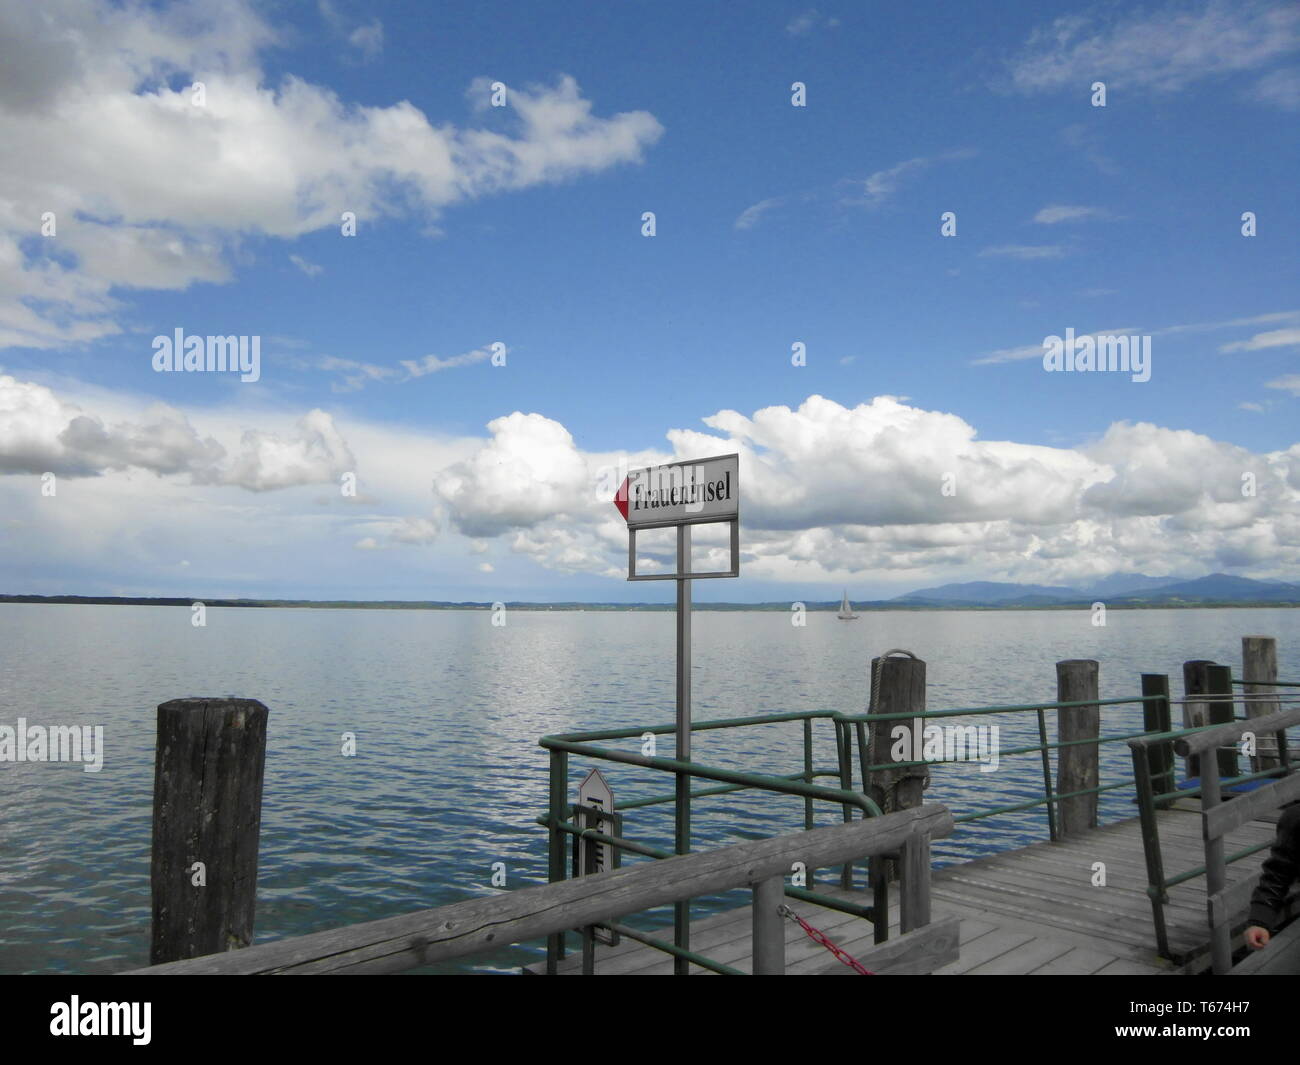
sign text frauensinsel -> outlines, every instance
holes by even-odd
[[[629,475],[627,493],[627,522],[629,526],[687,521],[724,520],[737,517],[739,498],[738,455],[726,455],[700,462],[674,464],[638,469]]]

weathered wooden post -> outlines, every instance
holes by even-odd
[[[904,714],[912,716],[870,722],[868,764],[875,766],[895,762],[919,761],[922,750],[926,692],[926,663],[907,651],[890,651],[872,660],[871,695],[870,713],[884,715]],[[922,805],[924,790],[930,782],[928,765],[902,765],[897,768],[873,769],[864,784],[867,793],[885,814]],[[899,877],[897,863],[888,860],[883,866],[887,880],[896,881]],[[900,727],[906,730],[907,743],[900,746],[893,734]],[[904,757],[893,757],[897,746]],[[880,859],[872,859],[874,867]]]
[[[1191,728],[1223,723],[1230,723],[1234,720],[1233,705],[1229,697],[1231,693],[1230,672],[1226,688],[1222,680],[1211,682],[1216,670],[1223,669],[1211,660],[1189,660],[1184,663],[1184,727]],[[1218,760],[1221,777],[1235,776],[1236,753],[1219,751]],[[1192,755],[1186,759],[1186,770],[1188,778],[1200,778],[1200,755]],[[1208,696],[1203,700],[1193,699],[1194,696]]]
[[[883,715],[905,714],[916,716],[870,722],[870,765],[878,765],[899,761],[917,761],[915,755],[922,750],[926,691],[926,663],[908,652],[890,652],[872,660],[872,696],[871,713]],[[923,791],[929,782],[928,766],[904,766],[872,770],[867,792],[885,813],[922,805]],[[901,726],[906,728],[908,739],[901,759],[893,757],[895,745],[894,730]]]
[[[1168,732],[1172,730],[1169,677],[1163,674],[1141,674],[1141,690],[1144,697],[1157,697],[1143,703],[1144,731],[1156,733]],[[1175,791],[1173,740],[1164,743],[1155,744],[1147,749],[1146,756],[1155,791],[1162,793]]]
[[[901,883],[900,890],[900,932],[906,933],[929,924],[931,919],[930,875],[930,837],[924,830],[915,830],[900,848]]]
[[[756,881],[752,886],[752,975],[785,975],[785,937],[784,922],[780,910],[784,903],[784,879],[780,875]]]
[[[252,943],[268,710],[260,701],[234,698],[186,698],[162,703],[158,708],[151,879],[152,902],[151,965],[248,947]]]
[[[1216,700],[1209,705],[1210,723],[1230,724],[1235,720],[1231,668],[1225,665],[1211,664],[1207,670],[1208,694]],[[1235,747],[1217,749],[1217,761],[1220,781],[1225,781],[1238,775],[1238,753]]]
[[[1057,663],[1058,703],[1094,703],[1087,705],[1058,709],[1058,743],[1098,739],[1100,730],[1100,707],[1094,704],[1099,697],[1099,663],[1095,660],[1065,660]],[[1061,795],[1098,788],[1099,784],[1099,744],[1084,742],[1058,748],[1057,794]],[[1095,828],[1097,824],[1098,796],[1094,793],[1058,799],[1058,833],[1062,838]]]
[[[1188,660],[1183,663],[1184,691],[1183,714],[1183,728],[1202,727],[1209,724],[1208,703],[1192,698],[1208,693],[1208,667],[1214,664],[1211,660]],[[1185,760],[1185,774],[1188,779],[1200,778],[1200,755],[1190,755]]]
[[[1263,717],[1279,711],[1280,705],[1277,699],[1278,689],[1272,686],[1278,680],[1276,645],[1275,638],[1260,636],[1242,637],[1242,678],[1245,683],[1247,717]],[[1256,738],[1257,754],[1251,761],[1252,769],[1259,772],[1280,766],[1276,733]]]

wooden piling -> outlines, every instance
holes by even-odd
[[[1172,730],[1169,677],[1164,674],[1141,674],[1141,690],[1144,697],[1157,697],[1143,703],[1144,730],[1154,733],[1168,732]],[[1157,792],[1164,793],[1172,792],[1176,787],[1172,741],[1151,746],[1146,755],[1153,783]]]
[[[1242,679],[1245,683],[1247,717],[1265,717],[1280,710],[1280,704],[1277,699],[1278,689],[1272,685],[1278,680],[1276,645],[1274,637],[1247,636],[1242,638]],[[1280,763],[1277,751],[1277,738],[1275,734],[1257,738],[1257,754],[1251,761],[1253,771],[1262,771],[1278,767]]]
[[[874,766],[896,761],[891,755],[894,747],[893,730],[901,724],[911,730],[924,727],[926,692],[926,662],[910,655],[906,657],[892,653],[872,660],[873,698],[871,712],[875,714],[914,714],[916,719],[902,718],[870,722],[870,739],[869,763]],[[896,769],[872,770],[867,792],[885,813],[922,805],[924,788],[929,784],[928,766],[903,766]],[[918,738],[907,744],[907,757],[901,761],[912,761],[912,755],[921,745]]]
[[[888,652],[872,660],[872,687],[870,711],[874,714],[907,714],[916,716],[869,722],[868,765],[883,765],[896,761],[914,761],[916,752],[922,747],[921,738],[916,732],[924,727],[926,692],[926,663],[908,652]],[[898,768],[873,769],[864,783],[866,792],[885,813],[917,807],[923,804],[923,792],[931,780],[927,765],[903,765]],[[913,741],[908,743],[905,758],[895,759],[892,754],[896,743],[892,734],[898,726],[905,726]],[[873,860],[882,867],[886,882],[898,881],[899,873],[896,861],[881,859]]]
[[[1214,670],[1221,668],[1212,660],[1189,660],[1184,663],[1184,692],[1183,723],[1186,728],[1202,727],[1212,724],[1230,723],[1234,719],[1232,702],[1195,699],[1196,696],[1221,696],[1231,693],[1230,677],[1226,689],[1222,682],[1212,684],[1211,677]],[[1235,775],[1235,753],[1220,751],[1218,759],[1221,777]],[[1188,779],[1201,777],[1200,755],[1193,755],[1186,760],[1186,772]]]
[[[152,902],[151,965],[244,948],[252,943],[268,708],[256,700],[229,698],[189,698],[169,701],[158,706],[151,879]]]
[[[1059,702],[1094,702],[1092,705],[1058,709],[1058,741],[1062,743],[1100,738],[1100,708],[1095,702],[1099,698],[1099,663],[1095,660],[1065,660],[1056,663]],[[1099,787],[1098,748],[1097,743],[1077,743],[1058,748],[1057,795],[1063,795]],[[1058,833],[1063,838],[1095,828],[1097,824],[1098,797],[1096,792],[1058,800]]]
[[[1235,719],[1231,668],[1225,665],[1211,664],[1207,670],[1208,694],[1217,699],[1209,705],[1209,717],[1212,724],[1232,724]],[[1220,780],[1225,780],[1238,775],[1238,753],[1235,747],[1217,749],[1217,761]]]
[[[752,886],[752,971],[754,975],[785,975],[785,937],[784,920],[779,911],[784,904],[784,880],[782,876],[773,876],[756,881]]]
[[[1194,696],[1203,695],[1208,692],[1208,666],[1215,664],[1209,660],[1188,660],[1183,663],[1184,697],[1182,712],[1184,728],[1202,727],[1209,724],[1207,703],[1194,700]],[[1188,779],[1200,777],[1199,755],[1192,755],[1185,760],[1185,774]]]

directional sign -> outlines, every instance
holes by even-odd
[[[614,807],[614,798],[610,784],[598,769],[592,769],[579,786],[578,805],[612,813]],[[580,837],[578,843],[578,871],[580,876],[590,872],[603,872],[612,868],[608,846],[604,843],[589,841]],[[606,835],[613,835],[612,822],[587,815],[588,820],[587,827]]]
[[[732,454],[638,469],[631,472],[617,491],[614,502],[630,528],[729,521],[737,519],[739,510],[739,480],[738,455]]]

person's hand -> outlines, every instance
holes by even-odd
[[[1262,949],[1269,943],[1271,936],[1268,930],[1260,926],[1252,926],[1247,928],[1245,935],[1245,942],[1251,949],[1256,950]]]

